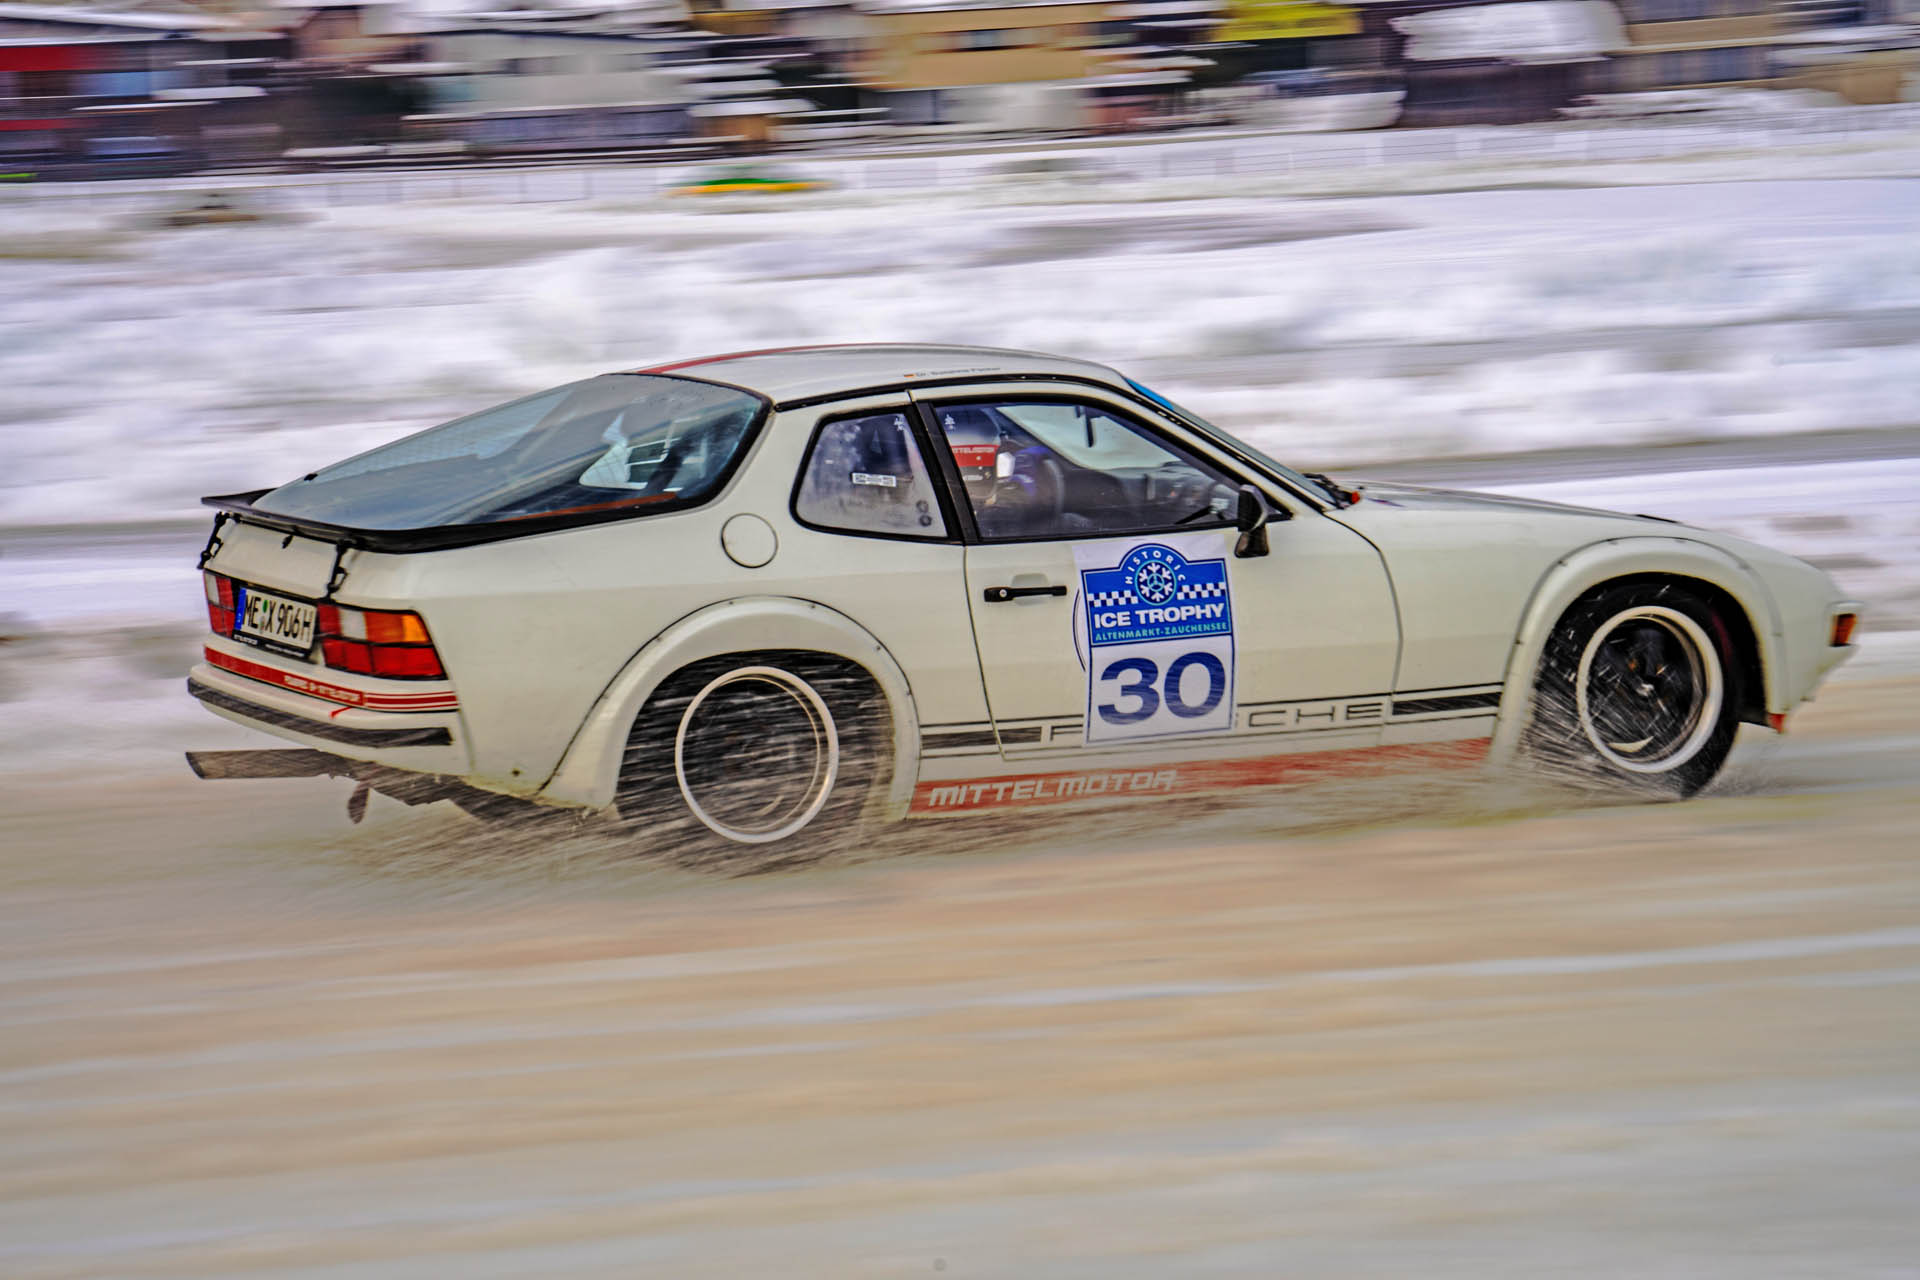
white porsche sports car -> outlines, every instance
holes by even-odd
[[[1816,567],[1742,540],[1661,520],[1496,497],[1370,484],[1352,488],[1290,470],[1111,369],[1070,359],[995,349],[868,344],[738,353],[589,378],[442,425],[264,491],[205,499],[219,514],[202,560],[212,632],[188,689],[213,712],[299,745],[295,750],[189,753],[202,777],[329,775],[356,778],[355,817],[371,788],[415,804],[446,798],[482,815],[612,809],[670,852],[784,860],[829,850],[871,821],[1154,797],[1396,769],[1506,763],[1521,754],[1653,796],[1691,795],[1716,775],[1742,721],[1776,728],[1849,651],[1857,610]]]

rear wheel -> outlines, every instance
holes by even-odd
[[[1590,594],[1566,612],[1551,635],[1536,682],[1535,718],[1529,737],[1534,757],[1558,773],[1651,797],[1686,797],[1700,790],[1718,773],[1730,751],[1739,720],[1738,664],[1727,624],[1706,600],[1676,583],[1625,583]]]
[[[617,802],[622,815],[643,831],[647,844],[681,863],[741,873],[812,862],[858,840],[861,814],[877,765],[874,730],[877,691],[859,669],[825,658],[796,654],[730,656],[696,664],[673,677],[646,705],[629,739]]]

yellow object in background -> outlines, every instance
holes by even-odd
[[[1360,18],[1353,8],[1301,0],[1232,0],[1228,7],[1229,18],[1216,31],[1216,39],[1224,41],[1249,41],[1324,37],[1359,34],[1362,29]]]

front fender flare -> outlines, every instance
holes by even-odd
[[[623,752],[635,719],[657,686],[687,664],[729,653],[777,649],[815,651],[855,662],[870,674],[885,697],[894,743],[890,781],[882,802],[886,818],[897,818],[906,814],[917,773],[920,734],[913,695],[904,671],[883,645],[853,619],[824,605],[791,597],[747,597],[707,606],[676,621],[645,644],[609,684],[579,728],[540,797],[557,804],[603,808],[613,804]]]
[[[1612,579],[1652,574],[1698,579],[1726,591],[1745,611],[1758,648],[1767,708],[1780,709],[1786,700],[1780,663],[1775,659],[1781,648],[1782,625],[1775,603],[1752,568],[1731,553],[1706,542],[1674,536],[1618,537],[1584,546],[1563,556],[1543,573],[1524,610],[1507,664],[1499,720],[1488,757],[1495,766],[1512,762],[1531,719],[1534,678],[1553,627],[1576,598]]]

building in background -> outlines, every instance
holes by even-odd
[[[1100,119],[1099,87],[1088,83],[1108,71],[1100,54],[1113,8],[1109,3],[987,3],[952,0],[928,4],[880,1],[858,10],[851,73],[885,110],[890,123],[913,126],[950,125],[997,131],[1071,131],[1090,127]]]
[[[1213,98],[1225,103],[1233,119],[1242,123],[1298,131],[1321,131],[1380,128],[1397,122],[1401,112],[1403,77],[1386,66],[1387,39],[1369,22],[1362,3],[1325,3],[1320,0],[1225,0],[1210,31],[1213,43],[1194,46],[1191,51],[1210,60],[1216,69],[1203,75]]]
[[[1374,64],[1379,61],[1379,39],[1366,34],[1364,22],[1355,4],[1322,3],[1317,0],[1227,0],[1213,33],[1214,41],[1233,50],[1220,53],[1237,77],[1253,73]]]
[[[1385,37],[1385,61],[1401,75],[1405,93],[1401,123],[1409,126],[1518,123],[1555,118],[1588,89],[1592,69],[1606,65],[1609,51],[1625,44],[1619,10],[1608,0],[1467,0],[1388,0],[1366,6],[1368,29]]]
[[[299,0],[281,7],[278,22],[287,32],[293,59],[308,65],[353,66],[403,57],[417,37],[418,28],[402,0]]]
[[[131,176],[176,172],[197,165],[200,126],[221,95],[195,96],[202,72],[195,65],[208,50],[195,36],[234,23],[197,12],[122,12],[0,2],[0,172],[56,175],[86,169]]]
[[[1776,41],[1770,60],[1776,83],[1782,87],[1820,90],[1863,105],[1920,100],[1920,0],[1798,0],[1785,8],[1785,31]]]
[[[429,108],[408,120],[415,133],[461,140],[491,151],[535,150],[557,146],[573,148],[646,146],[686,138],[693,130],[687,78],[670,73],[676,48],[664,50],[646,38],[632,35],[498,26],[436,32],[424,41]]]
[[[1805,88],[1822,90],[1856,103],[1895,102],[1914,89],[1916,31],[1911,27],[1874,18],[1890,0],[1624,0],[1617,0],[1624,18],[1623,37],[1605,64],[1590,68],[1582,81],[1589,94],[1639,94],[1724,88]]]
[[[1679,88],[1761,85],[1773,79],[1772,52],[1786,25],[1776,0],[1619,0],[1625,17],[1625,42],[1613,50],[1612,62],[1589,77],[1588,90],[1597,93],[1635,93]]]
[[[1861,104],[1920,98],[1920,0],[519,0],[549,6],[486,13],[483,0],[191,0],[130,0],[132,12],[0,1],[0,173],[64,176],[301,163],[375,163],[439,152],[680,154],[688,150],[749,150],[934,131],[1068,134],[1234,121],[1268,128],[1311,129],[1515,122],[1711,103],[1718,88],[1815,88]]]

